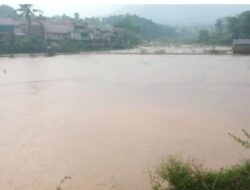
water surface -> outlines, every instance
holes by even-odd
[[[246,152],[227,135],[228,131],[239,135],[242,127],[250,130],[250,56],[215,55],[69,55],[67,56],[27,58],[0,58],[0,189],[35,190],[54,190],[64,176],[73,177],[64,184],[63,189],[68,190],[84,189],[93,190],[127,190],[150,189],[148,174],[148,170],[153,168],[163,159],[172,154],[194,157],[204,163],[206,167],[217,168],[234,164],[246,157]]]

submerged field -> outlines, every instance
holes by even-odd
[[[250,56],[214,55],[70,55],[66,56],[27,58],[0,58],[0,189],[35,190],[55,190],[61,179],[66,176],[72,176],[63,186],[63,190],[87,189],[92,190],[127,190],[150,189],[149,183],[148,170],[154,168],[162,159],[171,154],[179,154],[196,158],[210,168],[217,168],[234,164],[247,157],[247,152],[230,138],[227,133],[240,134],[240,128],[250,129]]]

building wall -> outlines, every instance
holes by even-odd
[[[250,44],[236,44],[238,45],[234,45],[233,48],[233,52],[236,53],[246,53],[250,54]]]
[[[61,40],[69,38],[70,34],[58,33],[46,33],[45,35],[45,39],[50,40]]]

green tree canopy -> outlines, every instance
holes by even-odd
[[[152,40],[165,38],[169,38],[177,35],[176,34],[175,28],[166,25],[158,24],[148,19],[140,17],[136,15],[126,14],[127,15],[122,15],[105,17],[101,19],[93,18],[87,18],[84,20],[88,23],[103,25],[109,24],[115,27],[121,28],[131,32],[134,32],[142,37],[143,39],[148,40]]]
[[[20,16],[25,18],[27,22],[27,32],[29,40],[31,37],[31,22],[32,22],[31,18],[36,16],[37,13],[41,14],[42,12],[41,10],[35,9],[34,9],[32,4],[19,4],[19,8],[16,11]]]

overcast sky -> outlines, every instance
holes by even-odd
[[[40,3],[41,4],[35,3],[37,4],[33,4],[34,8],[37,8],[43,11],[44,13],[44,15],[49,16],[66,14],[70,16],[73,16],[75,12],[78,12],[80,15],[80,17],[100,16],[106,16],[111,14],[114,12],[118,11],[118,10],[127,5],[112,5],[104,4],[106,5],[96,4],[70,4],[66,4],[62,3],[58,4],[52,3],[48,4]],[[18,4],[14,3],[5,3],[13,7],[17,8],[18,6]]]
[[[88,0],[88,3],[86,3],[82,0],[81,2],[76,0],[66,1],[61,0],[59,3],[58,0],[32,0],[34,8],[42,10],[46,16],[60,15],[65,14],[69,16],[73,17],[75,12],[79,13],[81,18],[88,17],[100,17],[119,14],[124,14],[129,13],[138,15],[152,20],[156,22],[176,26],[174,25],[190,26],[203,24],[204,25],[210,25],[215,23],[216,19],[231,15],[239,14],[241,12],[246,10],[250,10],[250,4],[246,5],[214,5],[214,4],[210,6],[206,5],[195,5],[193,4],[188,6],[182,4],[162,5],[145,6],[146,3],[143,3],[139,6],[135,6],[131,4],[107,4],[109,3],[104,4],[96,3],[96,0]],[[6,0],[1,0],[0,4],[7,4],[17,9],[19,3],[28,3],[20,1],[20,2],[15,0],[4,2]],[[89,4],[90,1],[93,4]],[[134,0],[135,2],[138,0]]]
[[[7,4],[15,7],[19,4],[29,3],[34,4],[34,7],[41,9],[44,13],[44,14],[49,16],[56,15],[64,13],[72,17],[76,11],[80,14],[80,17],[93,16],[106,16],[118,11],[122,7],[133,4],[191,4],[236,4],[240,3],[247,4],[249,0],[201,0],[203,1],[197,0],[34,0],[30,1],[24,0],[1,0],[0,4]]]

